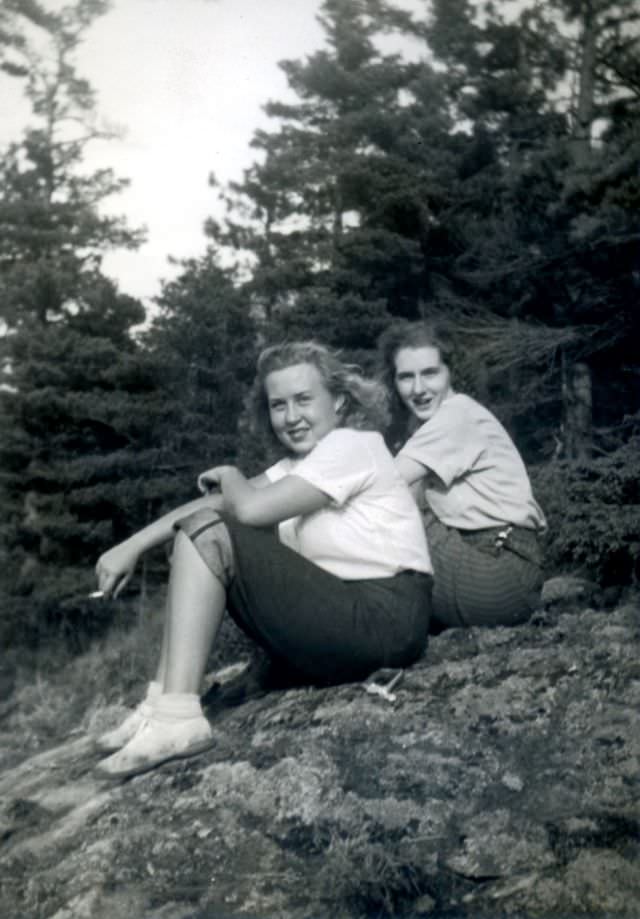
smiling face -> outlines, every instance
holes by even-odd
[[[400,348],[394,356],[395,372],[394,382],[399,398],[406,408],[422,423],[431,419],[445,400],[454,393],[451,387],[449,369],[442,359],[438,347],[426,346]]]
[[[340,423],[339,411],[344,401],[344,396],[334,396],[327,388],[320,372],[314,364],[300,363],[266,374],[264,385],[272,429],[277,438],[289,452],[299,456],[307,455],[327,433],[335,429]]]

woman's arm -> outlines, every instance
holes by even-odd
[[[219,482],[217,473],[222,468],[236,468],[234,467],[212,467],[199,475],[197,481],[198,488],[202,494],[209,494],[219,490]],[[262,488],[270,484],[270,480],[264,472],[246,481],[255,488]]]
[[[395,464],[401,476],[410,487],[425,478],[429,470],[418,461],[406,456],[399,455],[395,457]]]
[[[204,508],[210,508],[220,511],[225,509],[225,500],[222,492],[208,493],[213,481],[208,481],[206,471],[198,479],[198,485],[201,491],[206,492],[203,496],[178,507],[164,515],[101,555],[95,567],[99,586],[106,596],[117,595],[122,591],[133,575],[140,556],[150,549],[171,539],[174,534],[174,524],[188,515]],[[268,478],[262,474],[250,480],[251,487],[255,489],[262,488],[269,484]]]
[[[248,525],[261,527],[273,525],[289,518],[312,513],[328,505],[330,500],[327,494],[294,474],[286,476],[278,481],[257,487],[253,481],[248,481],[237,468],[230,466],[221,466],[208,471],[208,475],[211,481],[215,481],[220,487],[226,510],[240,522]]]
[[[169,512],[135,533],[127,539],[108,550],[100,556],[96,565],[96,571],[99,587],[106,596],[118,596],[131,578],[141,555],[150,549],[170,539],[173,535],[173,526],[177,521],[202,508],[212,508],[216,510],[223,510],[224,500],[222,494],[212,494],[191,501]]]

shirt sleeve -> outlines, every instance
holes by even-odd
[[[290,470],[291,474],[298,476],[327,495],[336,506],[342,506],[351,498],[365,489],[375,477],[375,463],[370,449],[363,434],[345,429],[338,429],[326,435],[310,453]]]
[[[270,483],[274,483],[291,473],[291,462],[288,458],[284,458],[265,470],[264,475],[266,476]]]
[[[400,450],[398,455],[407,457],[419,463],[436,474],[446,487],[469,472],[481,457],[485,448],[484,443],[478,439],[472,419],[466,417],[465,411],[448,399],[440,407],[434,416],[417,430]]]

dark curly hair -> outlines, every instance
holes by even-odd
[[[378,381],[365,378],[357,365],[347,364],[341,360],[338,353],[312,340],[280,343],[266,348],[258,356],[256,376],[248,398],[247,409],[249,429],[253,434],[263,438],[269,447],[277,447],[282,451],[282,445],[273,432],[265,388],[265,379],[270,373],[299,364],[311,364],[317,368],[329,392],[334,396],[344,396],[344,402],[339,411],[341,426],[364,430],[384,430],[389,420],[389,397],[384,386]]]
[[[390,402],[390,423],[386,431],[387,444],[394,450],[399,449],[410,434],[414,419],[400,399],[395,384],[396,369],[395,360],[397,353],[404,348],[432,347],[438,349],[441,359],[451,372],[455,355],[453,345],[449,335],[441,325],[425,320],[416,321],[398,320],[393,323],[380,335],[377,345],[378,354],[377,361],[378,377],[386,388]]]

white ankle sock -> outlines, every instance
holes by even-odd
[[[151,680],[148,684],[144,701],[151,703],[155,702],[163,693],[163,688],[161,683],[156,680]]]
[[[191,718],[199,717],[203,715],[199,694],[195,693],[164,693],[154,700],[154,717],[160,720],[170,722],[179,721]]]

